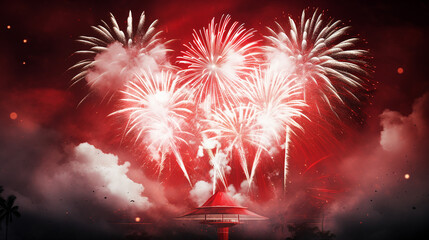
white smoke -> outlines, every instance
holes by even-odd
[[[220,148],[221,144],[217,140],[213,139],[205,139],[202,143],[202,148],[207,149],[209,149]]]
[[[384,150],[392,152],[401,152],[407,149],[411,149],[411,147],[417,144],[424,136],[427,131],[426,123],[421,119],[424,119],[424,101],[426,101],[429,95],[427,94],[421,98],[417,99],[415,104],[413,106],[413,111],[409,116],[405,116],[398,112],[389,110],[385,110],[381,115],[381,125],[383,126],[383,130],[381,132],[380,144]]]
[[[201,180],[202,181],[198,181],[190,191],[190,196],[191,200],[195,202],[198,206],[200,206],[211,196],[212,192],[212,184],[209,183]]]
[[[265,57],[268,63],[270,69],[274,71],[275,72],[282,72],[286,74],[290,74],[294,72],[296,67],[295,68],[295,63],[292,61],[290,56],[289,56],[281,50],[272,48],[268,51],[265,52]]]
[[[245,205],[250,202],[250,199],[248,195],[248,187],[249,185],[246,179],[240,185],[240,191],[237,191],[235,187],[231,184],[228,188],[228,195],[230,195],[238,205]]]
[[[130,167],[130,163],[119,164],[118,157],[112,154],[107,154],[87,143],[82,143],[75,147],[69,162],[55,167],[55,172],[48,174],[41,174],[37,176],[36,185],[47,199],[46,200],[53,209],[57,208],[60,209],[65,206],[62,202],[58,202],[59,198],[71,203],[67,208],[71,211],[71,206],[75,199],[86,199],[91,197],[93,203],[108,209],[118,209],[136,211],[148,210],[152,205],[147,197],[142,196],[144,189],[143,185],[135,182],[127,176]]]
[[[82,143],[75,148],[75,161],[70,163],[71,170],[82,173],[88,176],[93,176],[101,180],[98,184],[104,184],[110,194],[111,194],[118,198],[123,206],[129,205],[130,200],[134,202],[136,207],[142,210],[148,209],[151,205],[147,197],[142,196],[144,189],[143,185],[133,181],[126,175],[129,170],[130,164],[128,161],[121,165],[118,162],[118,157],[112,154],[107,154],[87,143]]]
[[[429,212],[424,196],[428,195],[427,187],[428,177],[427,171],[428,167],[428,150],[429,136],[427,127],[429,120],[428,108],[429,102],[429,93],[416,100],[411,114],[405,115],[397,111],[385,110],[380,116],[382,129],[379,135],[369,135],[365,140],[340,166],[340,172],[347,172],[348,189],[347,194],[337,198],[327,211],[329,218],[333,220],[334,231],[340,235],[352,236],[358,232],[363,232],[361,239],[389,239],[401,232],[407,232],[406,237],[414,233],[407,229],[426,229],[425,223],[419,215],[424,216]],[[356,227],[356,222],[360,222],[359,227]],[[403,219],[408,219],[404,223]],[[405,226],[400,228],[396,226]]]
[[[163,66],[167,67],[170,65],[167,60],[165,47],[163,44],[159,44],[152,49],[146,54],[139,53],[140,49],[136,47],[131,47],[127,48],[117,41],[108,46],[106,50],[96,55],[93,63],[93,67],[87,72],[86,80],[91,89],[102,95],[111,94],[118,90],[123,88],[125,84],[134,79],[134,75],[142,71],[146,71],[150,69],[153,73],[160,71]]]
[[[210,161],[211,166],[213,166],[213,169],[210,170],[210,177],[213,177],[214,172],[212,172],[216,169],[219,171],[224,173],[225,174],[229,174],[231,170],[231,167],[228,165],[230,161],[226,154],[222,151],[218,151],[215,155]]]
[[[192,201],[193,201],[199,206],[200,206],[212,196],[212,183],[207,182],[202,180],[199,180],[194,186],[189,195]],[[240,190],[238,192],[236,189],[232,184],[228,186],[227,190],[227,194],[232,197],[236,204],[240,205],[244,205],[250,203],[250,199],[248,194],[248,185],[247,181],[243,181],[240,186]]]

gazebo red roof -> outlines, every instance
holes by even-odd
[[[201,206],[188,213],[180,218],[192,218],[193,216],[197,217],[199,215],[205,215],[228,214],[241,215],[239,218],[243,220],[261,220],[268,219],[255,213],[250,211],[245,207],[237,205],[231,197],[227,193],[219,191],[212,196]]]
[[[242,206],[238,206],[234,201],[226,192],[218,191],[207,200],[201,207],[216,207],[223,206],[236,207],[240,207]]]

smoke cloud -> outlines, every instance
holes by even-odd
[[[142,196],[144,189],[143,185],[132,181],[127,175],[130,163],[126,162],[122,165],[118,163],[118,157],[112,154],[107,154],[96,148],[88,143],[83,143],[75,147],[67,163],[51,168],[47,168],[56,171],[51,174],[40,175],[36,176],[36,187],[46,196],[51,196],[53,201],[56,202],[58,198],[62,198],[68,201],[72,201],[75,198],[81,199],[90,192],[93,192],[93,198],[97,199],[99,205],[104,205],[107,209],[109,206],[113,209],[125,209],[135,211],[147,210],[152,206],[147,197]],[[70,184],[71,185],[80,192],[69,195]],[[108,199],[110,201],[102,201]],[[60,209],[59,205],[56,209]],[[80,197],[78,193],[82,194]],[[49,183],[55,183],[54,185]]]
[[[197,182],[189,193],[190,199],[195,202],[198,206],[201,206],[208,198],[212,196],[212,183],[207,182],[202,180],[201,180]],[[243,181],[240,186],[240,190],[238,192],[236,189],[232,184],[228,186],[227,194],[233,198],[236,204],[241,205],[245,204],[250,203],[250,200],[248,194],[247,196],[248,183],[247,181]]]
[[[199,180],[189,192],[191,200],[195,202],[198,206],[200,206],[211,196],[212,192],[212,184],[209,183],[201,180]]]
[[[429,136],[426,126],[429,122],[429,94],[427,93],[422,97],[416,100],[413,106],[411,114],[406,115],[390,110],[385,110],[380,116],[382,129],[379,136],[369,136],[359,148],[360,150],[355,152],[344,161],[340,168],[341,173],[346,173],[350,189],[327,210],[332,228],[339,238],[345,237],[349,239],[395,239],[399,238],[418,239],[427,231],[422,219],[429,214],[429,208],[426,203],[429,199],[429,190],[425,187],[429,179],[427,172],[429,165],[427,161],[428,152]]]
[[[157,45],[146,54],[139,53],[139,49],[134,47],[124,47],[120,42],[114,42],[108,46],[106,50],[96,55],[93,66],[87,73],[86,80],[91,88],[101,95],[111,94],[118,90],[122,89],[128,81],[133,81],[134,75],[140,73],[141,70],[147,71],[149,70],[154,73],[160,71],[163,66],[169,66],[167,59],[165,46],[162,43]]]

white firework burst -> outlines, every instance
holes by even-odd
[[[178,77],[170,72],[165,72],[155,73],[143,71],[141,75],[136,75],[137,81],[128,83],[126,90],[120,91],[125,95],[121,100],[124,104],[123,108],[112,113],[111,115],[121,114],[126,116],[128,123],[126,127],[125,136],[134,135],[135,141],[144,144],[148,144],[148,149],[153,150],[153,155],[159,166],[160,173],[163,168],[166,155],[171,152],[173,153],[179,166],[190,184],[191,183],[178,147],[179,142],[187,143],[183,137],[191,134],[183,129],[186,122],[187,115],[193,112],[188,108],[192,103],[186,90],[182,87],[177,87]]]
[[[210,133],[214,135],[211,139],[221,140],[225,140],[229,143],[228,152],[233,150],[234,148],[238,151],[240,159],[240,164],[248,181],[250,177],[248,169],[248,164],[244,146],[246,143],[263,148],[261,138],[264,137],[261,133],[256,124],[256,109],[251,105],[234,107],[230,104],[225,104],[222,109],[218,108],[214,110],[211,116],[211,119],[206,120],[209,126],[210,127],[202,132],[204,133]]]
[[[236,90],[242,88],[241,80],[257,62],[257,56],[261,53],[257,45],[258,41],[253,40],[255,31],[251,29],[247,30],[237,22],[229,24],[232,18],[228,15],[222,18],[218,24],[213,18],[207,29],[205,28],[199,31],[194,30],[193,37],[193,42],[186,45],[187,51],[182,52],[183,56],[179,57],[181,63],[188,65],[182,72],[185,81],[195,90],[197,104],[203,103],[205,111],[209,112],[212,106],[221,106],[224,102],[229,101],[238,102]]]
[[[86,57],[70,68],[77,68],[81,71],[71,79],[74,84],[85,79],[92,90],[105,95],[114,94],[114,92],[121,88],[134,77],[134,73],[141,69],[150,69],[153,71],[157,71],[160,65],[164,64],[166,54],[169,50],[165,48],[165,43],[162,43],[160,37],[161,31],[155,31],[156,20],[146,29],[144,28],[145,18],[144,11],[141,15],[136,29],[134,32],[132,14],[130,10],[127,20],[127,24],[125,33],[121,30],[115,17],[111,13],[111,26],[102,20],[102,24],[92,27],[96,36],[80,36],[77,41],[85,45],[88,49],[76,51],[76,54],[84,55]]]
[[[354,89],[362,87],[362,76],[366,76],[365,66],[366,62],[362,58],[367,54],[366,50],[356,49],[356,43],[360,40],[357,38],[349,38],[346,33],[350,27],[342,25],[341,21],[335,21],[331,20],[326,22],[323,18],[323,14],[318,14],[316,9],[310,18],[306,18],[305,9],[302,14],[300,23],[289,18],[290,31],[285,31],[283,27],[277,23],[278,31],[268,28],[272,35],[266,37],[272,45],[265,48],[267,56],[270,66],[278,71],[285,71],[296,76],[296,81],[303,85],[303,89],[304,97],[309,105],[315,106],[318,110],[320,103],[325,103],[334,111],[333,101],[343,104],[345,97],[351,97],[358,100],[354,93]]]
[[[254,159],[250,176],[249,186],[252,184],[256,170],[260,162],[260,157],[264,146],[272,145],[272,140],[280,140],[281,133],[285,134],[285,178],[286,178],[288,159],[288,147],[291,128],[303,129],[297,121],[301,117],[306,117],[302,112],[303,108],[307,106],[301,96],[301,86],[295,82],[292,76],[281,72],[275,71],[269,68],[267,69],[255,68],[247,82],[247,87],[244,92],[250,103],[253,104],[256,110],[257,125],[261,130],[262,138],[258,135],[260,143]]]
[[[286,126],[302,129],[297,120],[300,117],[304,116],[302,112],[303,108],[307,106],[303,99],[301,99],[302,87],[294,81],[293,75],[290,75],[267,68],[268,69],[255,68],[247,79],[243,94],[249,102],[255,106],[257,117],[257,124],[262,130],[265,139],[272,139],[279,140],[281,133],[285,130]],[[269,141],[266,145],[271,144]]]

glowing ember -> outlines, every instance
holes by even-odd
[[[16,112],[12,112],[11,114],[10,112],[10,119],[14,120],[17,119],[18,116]]]
[[[410,177],[410,175],[409,174],[405,174],[404,177],[405,179],[409,179]]]
[[[135,222],[140,222],[141,220],[141,218],[140,217],[136,217],[135,220]]]
[[[404,73],[404,69],[401,67],[400,66],[397,70],[398,75],[399,74],[403,74]]]

